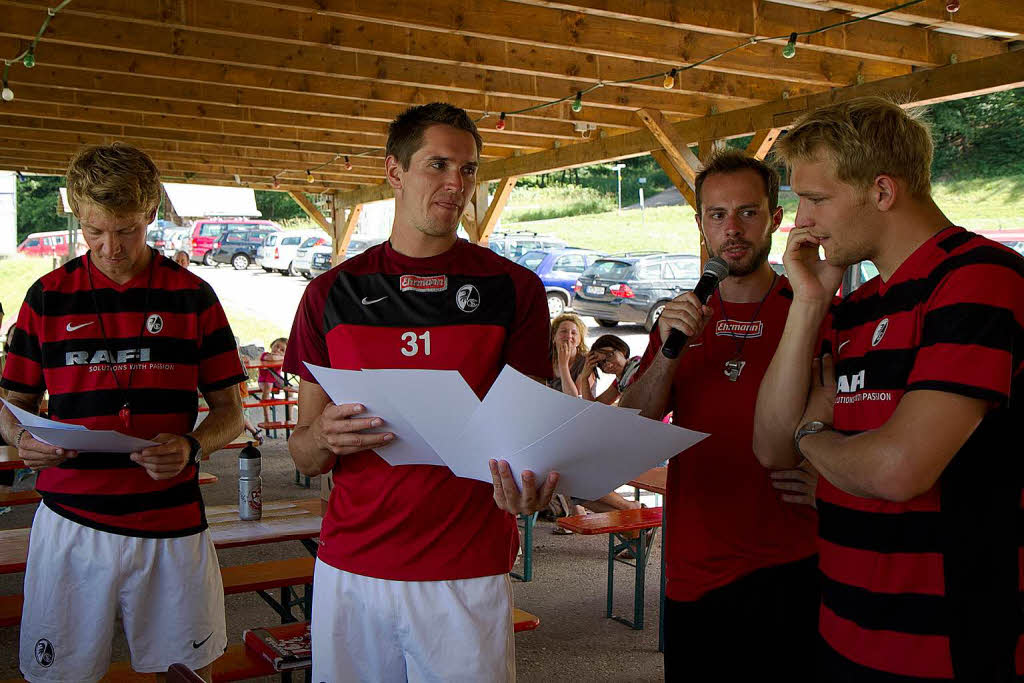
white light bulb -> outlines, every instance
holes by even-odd
[[[4,87],[0,96],[5,101],[14,101],[14,93],[12,89],[8,87]]]

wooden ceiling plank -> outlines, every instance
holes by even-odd
[[[625,3],[615,0],[513,0],[519,3],[659,26],[664,26],[731,37],[735,39],[766,38],[815,30],[853,17],[839,12],[822,12],[796,6],[746,0],[721,0],[688,2],[683,6],[670,0],[650,0],[640,3]],[[949,63],[953,53],[962,61],[1006,52],[1007,46],[997,41],[936,33],[920,26],[902,26],[879,21],[865,21],[800,39],[800,48],[868,59],[882,58],[916,66],[939,66]],[[783,46],[787,40],[783,38],[772,43]]]
[[[282,12],[266,8],[263,2],[230,4],[220,0],[190,0],[182,13],[165,12],[148,21],[135,19],[146,8],[144,4],[90,0],[67,7],[62,14],[75,18],[60,30],[49,29],[55,36],[82,35],[77,29],[87,29],[89,35],[111,37],[123,48],[149,52],[150,46],[165,47],[172,33],[174,50],[185,55],[197,48],[204,58],[218,61],[235,59],[241,51],[256,48],[281,66],[302,65],[320,72],[327,65],[342,72],[347,61],[371,62],[375,68],[396,57],[369,56],[362,60],[341,50],[354,49],[340,40],[332,41],[329,33],[324,39],[334,49],[315,44],[293,45],[326,18],[342,18],[480,39],[509,41],[541,49],[554,47],[606,57],[632,59],[660,64],[688,63],[736,46],[735,39],[667,27],[657,32],[633,22],[518,5],[500,0],[452,0],[442,8],[399,0],[382,0],[372,3],[356,0],[277,3],[304,12]],[[892,76],[906,71],[890,61],[857,59],[839,55],[798,54],[790,60],[779,59],[780,46],[753,45],[703,65],[700,69],[742,75],[766,77],[766,63],[771,63],[771,78],[828,86],[840,86],[856,82],[858,74],[870,80]],[[16,7],[35,4],[45,8],[44,0],[18,0]],[[416,47],[406,38],[399,54],[404,55]],[[291,41],[287,44],[271,42],[275,35]],[[439,37],[419,41],[432,48]],[[245,35],[238,35],[241,24],[247,27]],[[195,28],[213,24],[203,32]],[[317,9],[317,18],[308,12]]]
[[[918,24],[971,31],[985,34],[999,32],[1019,35],[1024,28],[1024,4],[1010,0],[972,0],[962,3],[959,11],[952,16],[945,9],[945,0],[930,0],[901,11],[890,14],[891,18]],[[869,13],[890,7],[894,4],[891,0],[806,0],[822,6],[854,12]]]

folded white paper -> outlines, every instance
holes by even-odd
[[[391,465],[416,464],[446,465],[458,476],[491,482],[488,460],[507,460],[518,481],[523,470],[532,470],[540,483],[552,470],[560,474],[559,491],[590,500],[604,495],[636,476],[706,438],[704,434],[640,417],[636,412],[584,401],[553,390],[506,366],[481,402],[458,372],[430,370],[380,370],[346,371],[305,364],[334,403],[362,403],[368,415],[380,416],[386,422],[378,431],[392,431],[397,439],[375,451]]]
[[[154,441],[142,439],[111,430],[90,430],[81,425],[59,422],[44,418],[24,410],[4,399],[0,399],[15,417],[19,424],[38,440],[56,447],[83,452],[131,453],[158,444]]]

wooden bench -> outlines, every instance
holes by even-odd
[[[224,654],[213,663],[213,680],[217,682],[236,681],[259,677],[280,675],[266,659],[239,643],[228,647]],[[139,674],[131,670],[130,665],[122,662],[112,665],[106,676],[102,679],[102,683],[130,683],[153,680],[152,674]],[[532,630],[539,628],[540,620],[534,615],[516,608],[513,617],[513,628],[515,633]],[[274,627],[267,629],[273,634]],[[298,671],[303,669],[293,669]]]
[[[225,595],[231,595],[256,592],[284,618],[281,609],[294,602],[287,593],[294,586],[306,586],[304,613],[309,616],[308,603],[313,576],[315,558],[310,556],[221,568]],[[23,595],[0,596],[0,627],[14,625],[20,623],[23,601]],[[282,589],[282,599],[279,603],[265,594],[267,590]]]
[[[621,510],[560,518],[555,521],[561,527],[581,535],[609,534],[606,616],[638,630],[643,628],[645,581],[645,575],[650,546],[658,529],[662,524],[662,507]],[[635,568],[634,591],[634,612],[632,621],[613,614],[614,566],[617,561]],[[628,549],[633,555],[633,561],[618,558],[618,554]]]
[[[40,494],[34,490],[29,490],[25,491],[0,493],[0,507],[33,504],[40,502],[41,498]],[[200,472],[199,477],[199,485],[206,485],[215,483],[219,480],[215,475],[207,473]]]
[[[273,408],[280,406],[288,406],[297,405],[297,399],[271,399],[266,401],[262,400],[243,402],[242,406],[245,410],[249,409],[266,407]],[[209,405],[202,405],[198,407],[198,412],[209,412]]]

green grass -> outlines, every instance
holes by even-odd
[[[5,333],[7,328],[14,324],[17,318],[28,288],[40,277],[53,270],[52,258],[31,258],[18,256],[0,260],[0,299],[5,315],[0,329]]]
[[[223,305],[234,335],[239,338],[241,345],[253,344],[264,347],[269,347],[269,341],[276,338],[289,336],[290,327],[268,319],[252,316],[233,309],[228,304]]]
[[[590,248],[610,253],[633,250],[661,250],[670,252],[699,253],[699,237],[694,221],[694,212],[688,205],[646,209],[643,214],[638,210],[623,211],[621,216],[614,210],[586,215],[576,215],[546,220],[516,221],[509,219],[515,216],[511,201],[503,217],[501,230],[527,230],[562,238],[573,246]],[[990,179],[978,179],[937,183],[932,195],[950,220],[969,229],[1024,228],[1024,175]],[[780,203],[784,209],[783,225],[792,225],[796,213],[797,199],[791,191],[780,194]],[[773,255],[780,255],[785,243],[785,236],[778,233],[773,241]],[[548,201],[557,202],[557,195],[551,194]]]

